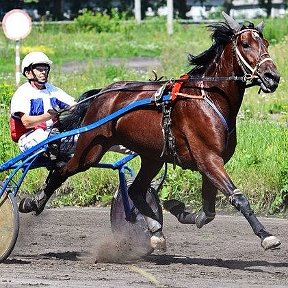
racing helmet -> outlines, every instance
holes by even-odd
[[[47,55],[42,52],[29,52],[24,58],[22,62],[21,69],[22,74],[25,76],[25,71],[30,70],[32,65],[39,64],[45,64],[49,66],[50,69],[50,66],[53,62],[49,59]]]

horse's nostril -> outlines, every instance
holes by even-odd
[[[264,75],[267,80],[272,80],[277,83],[279,83],[280,79],[280,75],[278,73],[274,72],[266,72]]]

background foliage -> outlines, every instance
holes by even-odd
[[[127,18],[134,16],[134,10],[135,0],[122,0],[118,1],[110,0],[57,0],[0,0],[0,21],[6,12],[15,8],[24,9],[30,14],[34,21],[51,20],[72,20],[82,14],[83,8],[100,14],[105,13],[111,16],[113,14],[112,10],[117,9],[120,13],[125,12]],[[142,18],[145,18],[145,13],[149,7],[157,14],[157,9],[162,6],[167,6],[167,0],[141,0],[141,14]],[[186,18],[186,13],[190,8],[186,0],[178,0],[174,2],[174,14],[181,18]],[[206,4],[210,4],[208,0]]]
[[[118,80],[148,80],[151,76],[151,70],[147,71],[130,69],[124,65],[114,65],[109,61],[114,58],[127,60],[131,57],[156,57],[161,60],[162,66],[156,71],[159,76],[164,75],[167,79],[176,78],[191,69],[187,63],[187,53],[198,54],[211,46],[210,33],[204,25],[182,25],[175,23],[173,37],[166,34],[166,19],[159,17],[148,20],[137,26],[131,22],[123,21],[122,16],[116,15],[111,18],[106,15],[94,16],[88,11],[71,23],[63,25],[48,24],[44,22],[40,25],[34,26],[32,32],[21,44],[21,57],[31,51],[40,50],[48,54],[54,63],[50,77],[50,81],[77,98],[84,92],[90,89],[107,85]],[[288,160],[287,127],[288,123],[287,78],[288,73],[287,62],[287,18],[266,21],[264,36],[271,42],[270,53],[282,76],[278,90],[272,94],[258,94],[258,88],[248,88],[238,119],[238,145],[235,155],[226,166],[236,185],[247,194],[256,212],[271,213],[283,212],[288,202]],[[117,174],[113,171],[102,169],[92,169],[71,177],[57,192],[58,197],[54,201],[54,205],[77,205],[108,204],[118,184]],[[0,36],[0,100],[1,106],[0,123],[1,127],[0,158],[1,163],[16,155],[19,148],[10,140],[8,125],[10,99],[15,90],[14,81],[14,43],[6,39],[1,29]],[[161,192],[161,199],[172,198],[182,199],[194,209],[198,209],[201,203],[201,179],[199,174],[177,168],[169,167],[168,177]],[[38,169],[29,172],[18,195],[31,194],[40,189],[47,173],[45,169]],[[226,199],[220,193],[218,199],[219,209],[226,207]],[[112,161],[117,158],[117,154],[109,152],[103,161]],[[134,159],[130,165],[137,171],[140,159]],[[0,180],[6,176],[3,172]]]

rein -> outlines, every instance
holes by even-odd
[[[184,81],[202,82],[205,81],[209,82],[230,81],[240,81],[246,83],[246,87],[250,87],[254,85],[253,83],[247,84],[247,81],[251,81],[258,78],[263,82],[258,72],[260,66],[267,61],[272,60],[269,56],[265,58],[259,62],[262,57],[268,53],[260,54],[260,42],[258,39],[259,47],[259,55],[256,66],[253,68],[244,58],[241,54],[237,46],[237,39],[241,34],[246,32],[251,31],[259,36],[259,32],[257,30],[248,28],[240,31],[234,34],[234,38],[232,41],[237,60],[245,76],[223,76],[215,77],[207,76],[193,77],[187,74],[177,79],[163,80],[151,81],[131,82],[131,84],[123,87],[117,87],[103,90],[96,94],[86,98],[70,106],[70,108],[57,111],[59,115],[63,112],[67,111],[89,100],[102,95],[106,93],[124,91],[134,91],[138,88],[144,85],[151,84],[155,84],[155,83],[167,86],[168,83],[173,83],[172,90],[172,100],[176,99],[176,93],[178,93]],[[146,89],[145,91],[158,91],[155,89]]]
[[[137,91],[136,87],[137,88],[138,88],[144,85],[151,84],[162,84],[162,85],[166,84],[170,82],[175,84],[180,83],[186,81],[191,81],[195,82],[204,81],[212,82],[227,81],[238,81],[245,82],[249,80],[249,79],[244,76],[234,76],[212,77],[208,76],[194,77],[192,78],[189,74],[189,78],[185,79],[182,78],[166,80],[156,81],[151,81],[131,82],[130,86],[126,85],[125,87],[120,87],[110,88],[106,90],[101,91],[96,94],[86,98],[70,106],[69,108],[55,111],[59,114],[64,113],[62,112],[68,111],[77,106],[89,100],[100,96],[104,94],[112,92],[127,91]],[[141,90],[144,91],[157,91],[157,89],[144,89],[146,90]]]

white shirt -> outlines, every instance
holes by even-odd
[[[15,117],[15,113],[21,112],[31,116],[37,115],[41,115],[45,113],[50,109],[57,106],[61,109],[67,108],[75,103],[75,99],[69,95],[61,89],[53,85],[49,82],[45,83],[45,89],[39,90],[31,86],[30,82],[26,82],[17,89],[11,100],[11,115]],[[47,129],[53,126],[53,121],[51,120],[46,121]]]

